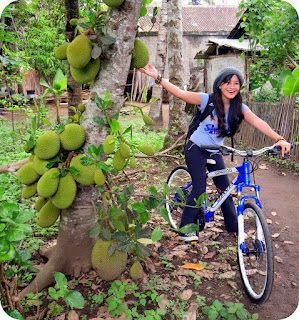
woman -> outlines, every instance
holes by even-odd
[[[224,169],[225,165],[222,156],[199,148],[202,145],[223,145],[226,136],[233,136],[237,131],[243,119],[264,134],[274,140],[275,144],[280,146],[282,151],[282,157],[286,153],[290,152],[291,145],[282,137],[274,131],[271,128],[267,123],[255,115],[242,101],[240,90],[243,84],[244,80],[240,71],[236,68],[229,67],[222,70],[215,79],[213,85],[213,96],[203,93],[189,92],[180,89],[161,77],[152,65],[137,70],[154,78],[156,82],[160,84],[170,93],[188,103],[198,105],[199,110],[203,111],[209,101],[213,103],[215,107],[212,115],[203,120],[195,131],[191,136],[185,148],[185,160],[192,179],[193,188],[185,203],[190,206],[195,206],[195,201],[200,195],[206,191],[206,167],[211,171]],[[224,218],[226,230],[233,233],[237,233],[237,217],[232,197],[230,196],[221,206]],[[193,208],[185,206],[183,213],[180,228],[190,223],[195,223],[198,215],[198,208]],[[223,191],[229,186],[229,180],[227,175],[215,177],[214,182],[216,187]],[[199,239],[195,233],[189,234],[179,233],[179,239],[187,241],[194,241]],[[206,164],[209,158],[216,160],[216,164]]]

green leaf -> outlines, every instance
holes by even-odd
[[[100,238],[105,241],[107,241],[111,240],[111,234],[109,230],[105,228],[104,228],[100,234]]]
[[[4,192],[0,187],[0,201],[2,199]]]
[[[197,224],[189,224],[187,225],[186,225],[183,227],[179,229],[179,231],[185,234],[191,233],[197,231],[198,229],[198,228]]]
[[[167,209],[165,208],[160,208],[160,212],[161,216],[165,219],[164,220],[170,224],[170,221]]]
[[[53,272],[54,277],[57,284],[59,288],[61,288],[67,285],[67,280],[66,276],[62,273],[58,272]]]
[[[116,232],[112,235],[112,238],[118,242],[126,242],[130,240],[130,239],[129,235],[126,232],[118,231]]]
[[[5,253],[0,255],[0,262],[3,261],[8,261],[12,259],[14,257],[15,253],[15,249],[13,245],[11,244],[10,243],[9,250]]]
[[[149,215],[147,211],[140,213],[140,220],[142,224],[145,224],[148,220]]]
[[[153,242],[157,242],[158,241],[162,238],[162,234],[163,234],[161,229],[160,227],[156,227],[153,232],[152,234],[152,238],[151,236]]]
[[[103,44],[108,46],[116,42],[116,38],[110,36],[104,35],[100,37],[100,40]]]
[[[111,256],[112,256],[116,249],[113,243],[111,243],[107,250],[108,255]]]
[[[105,120],[103,118],[99,116],[95,116],[93,119],[95,123],[102,125],[105,124]]]
[[[109,216],[112,217],[116,218],[121,216],[122,214],[123,216],[123,211],[119,208],[110,208],[109,211]]]
[[[138,242],[145,245],[152,244],[153,243],[152,239],[146,238],[141,238],[137,239]]]
[[[90,238],[98,236],[100,234],[101,228],[99,225],[96,225],[92,227],[89,233],[89,237],[92,237]]]
[[[78,170],[73,166],[72,166],[68,168],[68,171],[72,173],[74,175],[75,175],[79,174],[79,170]]]
[[[111,127],[112,133],[117,133],[119,129],[119,122],[117,120],[113,119],[111,123]]]
[[[143,203],[141,202],[136,202],[132,204],[132,208],[139,213],[139,214],[147,212],[146,211],[146,209]]]
[[[7,231],[6,232],[6,237],[9,242],[19,241],[23,239],[27,236],[32,233],[32,230],[30,226],[25,224],[23,225],[10,225]]]
[[[82,309],[84,306],[84,299],[81,293],[77,291],[71,290],[69,292],[64,295],[64,299],[66,303],[71,309],[75,308]]]
[[[120,221],[116,219],[112,218],[111,221],[111,222],[113,225],[117,230],[125,232],[126,229],[125,228],[124,224]]]
[[[14,319],[23,320],[24,320],[24,319],[20,313],[18,312],[20,311],[14,310],[9,310],[5,312],[7,313],[7,315]]]
[[[86,166],[94,164],[94,162],[91,158],[87,157],[81,157],[80,159],[80,163],[84,166]]]
[[[52,123],[48,120],[46,118],[42,118],[42,121],[47,125],[52,126]]]
[[[40,84],[47,87],[47,88],[51,88],[50,87],[47,82],[43,79],[40,79]]]
[[[142,6],[140,12],[140,17],[142,17],[146,16],[147,12],[147,8],[144,6]]]
[[[126,251],[130,250],[130,249],[132,245],[132,243],[128,241],[124,242],[119,242],[117,246],[117,249],[121,251]]]

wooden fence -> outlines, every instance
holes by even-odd
[[[285,138],[294,145],[294,147],[291,152],[291,160],[296,163],[299,163],[299,145],[294,144],[299,141],[299,112],[298,108],[295,108],[296,96],[283,96],[279,103],[249,102],[248,105],[251,110],[258,116],[267,122],[274,130]],[[241,142],[246,145],[257,149],[269,145],[273,144],[273,141],[245,122],[243,122],[239,133],[235,137],[237,142]]]

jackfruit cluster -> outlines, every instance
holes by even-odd
[[[38,225],[42,227],[48,227],[55,223],[59,216],[60,210],[68,208],[73,202],[77,193],[77,182],[86,185],[94,184],[95,164],[86,167],[81,164],[76,162],[85,155],[79,155],[73,158],[72,163],[78,171],[78,177],[66,169],[59,167],[59,159],[61,158],[65,161],[69,154],[81,148],[85,142],[86,134],[84,128],[78,124],[71,123],[64,126],[64,130],[59,134],[53,131],[47,131],[37,139],[34,146],[28,151],[32,152],[27,163],[20,168],[17,173],[18,180],[21,184],[25,185],[22,190],[22,195],[25,199],[38,195],[39,197],[34,206],[38,214],[36,220]],[[103,179],[98,172],[96,180],[104,184]]]
[[[75,81],[81,84],[85,84],[89,83],[93,81],[99,71],[100,67],[100,58],[93,59],[91,56],[92,48],[92,43],[85,34],[81,34],[74,38],[74,40],[70,43],[60,46],[55,49],[55,57],[62,60],[67,60],[70,66],[70,70],[71,74]],[[71,24],[76,25],[82,21],[76,19],[72,19]]]
[[[134,50],[132,56],[131,62],[131,66],[136,69],[145,67],[148,64],[149,60],[149,52],[147,47],[140,39],[136,38],[134,44]]]

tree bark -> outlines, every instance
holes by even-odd
[[[166,26],[167,22],[167,0],[162,0],[162,5],[160,10],[159,31],[158,37],[157,50],[156,61],[155,66],[163,78],[164,77],[165,69],[167,54],[167,30]],[[155,129],[163,126],[162,110],[163,96],[163,87],[160,85],[154,82],[152,90],[152,98],[160,97],[161,98],[150,105],[150,109],[149,116],[154,120],[153,127]]]
[[[68,112],[69,116],[72,116],[76,113],[69,107],[72,106],[77,107],[82,101],[82,85],[76,82],[72,77],[70,73],[70,67],[67,62],[67,82],[68,104]],[[70,20],[73,18],[79,18],[79,0],[64,0],[65,10],[65,27],[66,41],[70,42],[74,39],[75,33],[74,35],[75,27],[70,25]]]
[[[93,226],[96,217],[92,203],[97,197],[96,188],[79,186],[77,196],[72,206],[61,212],[57,244],[48,262],[32,283],[19,294],[19,298],[28,293],[35,292],[36,284],[39,291],[54,282],[53,271],[59,271],[68,275],[72,274],[78,277],[81,272],[87,272],[91,267],[91,254],[92,248],[96,239],[88,237],[90,230]],[[118,8],[109,8],[106,17],[106,34],[112,36],[116,37],[116,43],[104,49],[101,65],[101,69],[99,74],[91,87],[91,92],[94,92],[103,99],[106,91],[110,91],[113,104],[111,112],[113,114],[120,109],[123,103],[123,94],[131,60],[139,15],[142,1],[138,1],[137,5],[134,0],[126,0],[122,6]],[[93,117],[101,114],[100,110],[96,107],[94,100],[90,99],[87,105],[84,121],[82,124],[87,134],[86,149],[89,144],[97,145],[103,142],[107,134],[104,126],[100,126],[94,123]]]
[[[173,0],[167,2],[168,32],[167,38],[168,40],[168,57],[169,77],[169,81],[182,89],[184,85],[182,76],[183,74],[182,47],[183,40],[182,19],[182,7],[181,0]],[[175,140],[186,132],[187,126],[185,110],[185,102],[171,95],[169,101],[169,127],[167,135],[164,142],[164,148],[166,148],[173,144]]]

